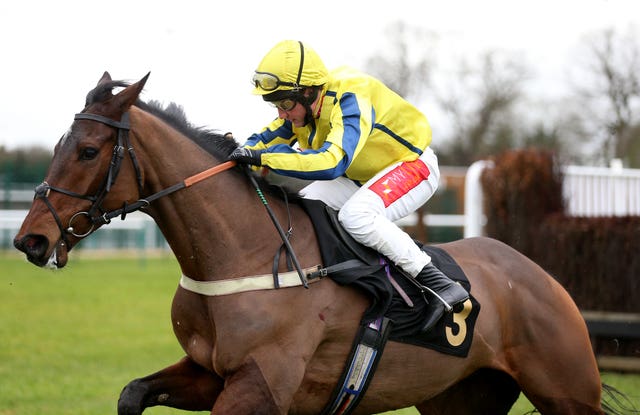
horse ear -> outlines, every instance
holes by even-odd
[[[140,84],[140,90],[141,92],[148,79],[150,75],[150,72],[148,72],[144,77],[137,82],[137,84]]]
[[[133,105],[138,98],[143,89],[146,82],[150,74],[150,72],[142,78],[142,79],[135,83],[130,85],[124,89],[115,96],[115,101],[116,105],[120,107],[123,112],[127,110],[132,105]]]
[[[106,70],[98,82],[97,86],[98,85],[100,85],[104,83],[112,81],[112,79],[110,75]]]

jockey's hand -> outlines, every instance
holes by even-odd
[[[253,150],[246,148],[242,147],[238,147],[231,153],[228,159],[236,161],[237,163],[248,164],[256,166],[261,166],[261,151],[257,150]]]

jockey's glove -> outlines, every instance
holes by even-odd
[[[262,151],[258,150],[253,150],[243,147],[238,147],[231,153],[228,159],[231,160],[238,162],[236,163],[248,164],[256,166],[261,166],[261,155]]]

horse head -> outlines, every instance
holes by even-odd
[[[66,265],[68,252],[82,239],[109,221],[105,214],[116,209],[124,203],[129,203],[138,199],[142,184],[141,173],[128,138],[129,124],[128,110],[137,100],[149,75],[132,84],[112,80],[109,74],[105,72],[94,89],[88,92],[84,110],[76,115],[70,128],[60,139],[54,149],[54,154],[44,182],[36,187],[34,201],[14,241],[14,246],[27,255],[28,260],[36,265],[61,268]],[[117,94],[112,93],[117,88],[123,88]],[[132,162],[124,162],[127,157]]]

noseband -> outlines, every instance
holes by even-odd
[[[46,181],[36,187],[34,199],[41,199],[51,212],[60,230],[63,241],[68,247],[67,233],[79,238],[87,237],[97,226],[109,223],[113,217],[122,215],[123,220],[126,213],[130,212],[125,201],[123,208],[118,210],[116,215],[106,211],[102,207],[103,201],[110,191],[118,176],[126,149],[129,154],[136,175],[139,195],[142,191],[142,178],[138,162],[129,140],[129,113],[125,112],[119,122],[97,114],[79,113],[75,115],[74,120],[86,120],[95,121],[118,129],[117,141],[114,146],[108,171],[98,192],[93,195],[85,195],[49,185]],[[51,190],[72,197],[90,201],[92,204],[88,210],[75,213],[71,218],[67,227],[64,227],[60,218],[48,198]],[[74,229],[73,224],[76,219],[84,215],[91,223],[90,229],[83,233],[77,233]],[[142,207],[141,204],[136,210]]]

